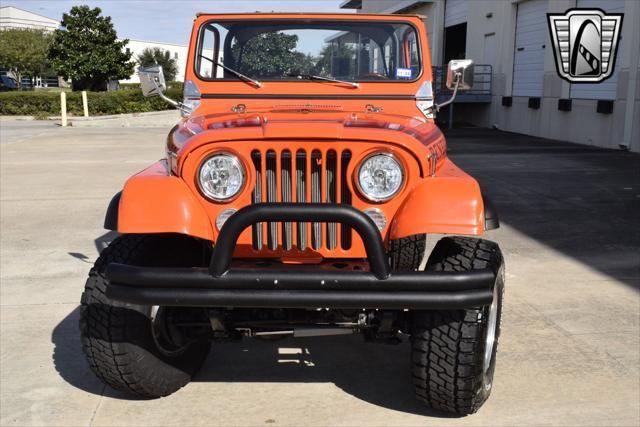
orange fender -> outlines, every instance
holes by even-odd
[[[392,222],[390,233],[390,239],[397,239],[417,234],[433,233],[438,234],[457,234],[478,236],[485,232],[485,211],[483,199],[478,183],[447,159],[438,171],[438,176],[426,178],[412,190],[397,212]]]
[[[158,162],[130,178],[125,184],[118,206],[117,225],[117,231],[121,233],[180,233],[208,240],[214,239],[210,221],[203,208],[186,184],[180,178],[168,175],[166,166],[164,162]]]

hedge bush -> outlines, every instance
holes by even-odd
[[[175,108],[158,97],[145,98],[139,89],[125,89],[111,92],[87,92],[89,113],[91,116],[168,110]],[[42,117],[60,115],[60,93],[39,91],[13,91],[0,93],[0,115],[24,115]],[[83,110],[81,92],[66,92],[68,115],[83,116]],[[182,85],[171,85],[166,93],[170,98],[178,100],[182,99]]]

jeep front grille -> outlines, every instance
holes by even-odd
[[[253,150],[251,158],[256,171],[256,181],[252,196],[253,203],[266,202],[276,203],[283,202],[302,203],[306,202],[351,204],[352,197],[347,182],[347,170],[352,153],[347,150],[338,153],[334,150],[323,151],[319,150],[298,150],[295,154],[295,162],[293,162],[291,151],[286,149],[281,151],[270,150],[264,151]],[[310,227],[308,223],[272,222],[265,227],[262,223],[252,226],[252,245],[255,250],[265,249],[276,250],[280,244],[283,250],[289,251],[295,248],[301,250],[308,248],[319,250],[323,248],[331,250],[341,248],[346,250],[351,248],[351,229],[347,226],[334,223],[312,223]]]

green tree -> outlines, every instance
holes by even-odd
[[[270,77],[283,77],[290,73],[308,73],[313,66],[313,58],[295,50],[298,42],[298,36],[274,32],[260,34],[250,39],[242,45],[237,43],[232,46],[232,54],[235,61],[234,67],[243,74],[259,78]]]
[[[177,61],[171,57],[171,53],[163,49],[156,47],[152,48],[145,48],[141,54],[137,56],[137,61],[140,66],[144,67],[156,64],[162,66],[165,78],[168,81],[174,81],[178,72],[178,68]]]
[[[128,78],[133,72],[135,63],[131,59],[132,54],[124,50],[128,40],[119,41],[110,17],[101,16],[101,9],[84,5],[72,7],[69,13],[65,13],[61,22],[61,29],[55,31],[53,41],[49,52],[49,56],[56,71],[65,78],[72,78],[74,90],[88,90],[101,91],[106,89],[109,80]]]
[[[0,31],[0,68],[10,71],[21,86],[21,81],[24,76],[34,76],[43,73],[48,70],[49,65],[47,55],[51,39],[50,35],[40,30],[24,29],[6,29]]]

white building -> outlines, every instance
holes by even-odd
[[[23,29],[42,30],[46,32],[51,32],[59,28],[60,23],[56,20],[18,8],[11,6],[0,7],[0,30],[11,29]],[[62,83],[58,77],[48,77],[36,76],[32,78],[27,76],[22,79],[22,85],[32,85],[37,88],[48,87],[52,86],[56,87]],[[5,74],[7,70],[0,70],[0,73]]]
[[[477,64],[488,64],[492,66],[490,93],[482,102],[456,102],[454,108],[454,120],[525,134],[617,149],[622,148],[640,152],[640,0],[472,0],[346,0],[340,7],[356,10],[360,13],[403,13],[425,15],[433,66],[443,66],[450,59],[464,57],[473,59]],[[613,75],[605,82],[594,84],[572,84],[557,76],[546,13],[562,13],[574,7],[603,9],[607,13],[624,13],[620,42]]]
[[[177,62],[178,70],[175,80],[178,81],[183,81],[184,79],[188,49],[187,45],[174,44],[168,43],[130,39],[125,51],[133,53],[132,60],[137,61],[137,57],[147,48],[159,48],[170,53],[170,56]],[[137,65],[136,70],[132,76],[128,79],[120,80],[120,83],[139,83],[139,79],[137,73]]]
[[[22,28],[27,29],[35,29],[49,31],[53,31],[59,27],[60,23],[58,20],[53,19],[12,6],[4,6],[0,8],[0,29]]]
[[[0,30],[5,29],[14,28],[35,29],[47,31],[53,31],[59,28],[60,24],[59,20],[54,19],[11,6],[0,7]],[[183,81],[184,79],[188,46],[168,43],[130,39],[126,49],[129,52],[133,53],[132,60],[137,61],[137,56],[142,53],[145,48],[160,48],[170,53],[171,57],[177,61],[178,68],[177,81]],[[120,80],[121,83],[139,83],[136,65],[136,70],[129,79]],[[48,85],[45,81],[37,77],[34,83],[37,87]]]

